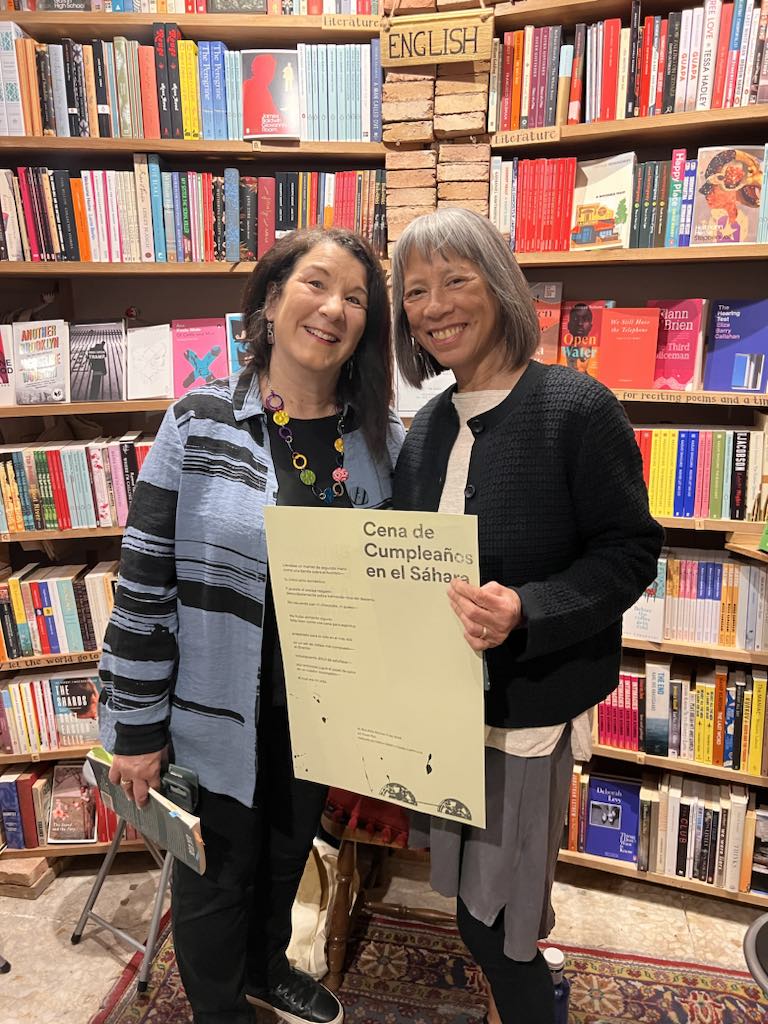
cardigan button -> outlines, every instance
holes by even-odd
[[[472,419],[468,424],[473,434],[477,435],[481,433],[484,429],[484,425],[481,420],[476,419]]]
[[[465,498],[470,499],[474,497],[476,493],[476,489],[474,485],[469,484],[465,487],[464,494]]]

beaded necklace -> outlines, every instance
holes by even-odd
[[[275,392],[267,380],[269,392],[264,400],[264,406],[272,415],[272,419],[278,429],[278,434],[290,451],[292,466],[297,472],[302,483],[311,488],[313,494],[323,503],[329,505],[345,493],[344,485],[349,476],[348,471],[343,467],[344,453],[343,426],[343,411],[338,409],[337,436],[334,443],[337,466],[332,473],[333,484],[321,490],[315,487],[317,477],[314,471],[309,467],[307,457],[293,447],[293,435],[290,425],[290,418],[285,409],[285,404],[282,396]]]

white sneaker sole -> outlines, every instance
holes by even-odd
[[[266,1001],[246,993],[246,999],[252,1005],[260,1009],[270,1012],[273,1017],[288,1024],[308,1024],[307,1019],[290,1013],[286,1011],[279,1010]],[[335,1018],[334,1018],[326,1024],[341,1024],[344,1020],[344,1012],[341,1006],[339,1012]]]

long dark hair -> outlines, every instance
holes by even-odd
[[[371,450],[379,456],[386,450],[388,414],[391,395],[393,362],[390,338],[391,316],[384,272],[368,243],[354,232],[340,228],[323,229],[318,227],[293,232],[277,241],[270,251],[258,262],[249,279],[244,292],[242,308],[246,338],[245,346],[249,359],[245,372],[260,374],[268,370],[272,348],[268,341],[264,308],[267,298],[279,295],[299,259],[323,242],[332,242],[348,252],[358,260],[366,271],[368,299],[366,325],[353,357],[341,370],[337,387],[337,401],[342,406],[349,402],[355,409],[355,423],[360,427]]]

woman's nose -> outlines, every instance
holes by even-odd
[[[433,318],[439,317],[447,309],[447,304],[445,296],[441,289],[436,289],[429,292],[426,304],[424,308],[424,315]]]
[[[327,292],[320,310],[330,319],[340,319],[343,313],[344,305],[342,295],[331,292]]]

